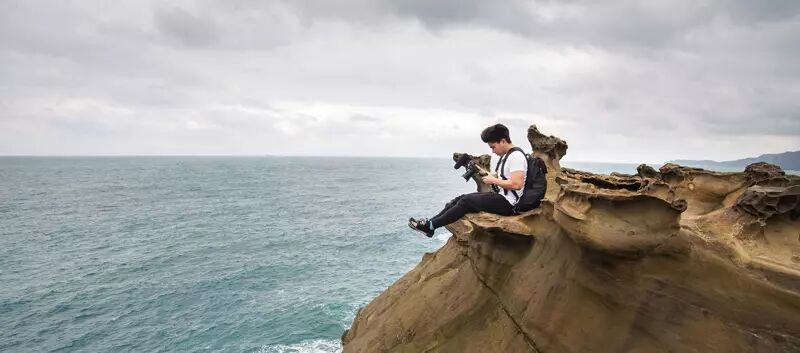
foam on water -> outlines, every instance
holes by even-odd
[[[436,233],[434,238],[438,240],[441,245],[442,243],[442,245],[447,242],[447,241],[452,235],[452,233],[445,231],[440,233],[438,232]],[[440,229],[443,230],[445,229]]]
[[[269,346],[265,346],[258,350],[257,353],[340,353],[342,349],[340,342],[332,340],[312,340],[310,341],[302,342],[297,344]]]

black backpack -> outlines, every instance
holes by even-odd
[[[547,187],[546,175],[547,171],[546,165],[542,159],[526,153],[519,147],[514,147],[507,152],[498,162],[494,172],[500,171],[499,177],[504,180],[508,180],[503,172],[506,160],[511,153],[517,151],[524,154],[527,160],[527,172],[525,184],[522,191],[522,195],[519,195],[517,190],[511,190],[503,189],[503,193],[507,195],[510,191],[514,195],[517,201],[514,207],[515,213],[522,213],[537,208],[545,194]]]

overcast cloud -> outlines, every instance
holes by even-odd
[[[349,0],[328,1],[228,0],[169,1],[70,1],[0,0],[0,154],[64,155],[167,154],[422,156],[445,157],[456,151],[490,153],[478,136],[484,127],[499,121],[511,127],[513,141],[529,149],[524,130],[535,122],[543,132],[567,139],[569,161],[661,162],[670,159],[730,159],[800,149],[800,0],[623,1]]]

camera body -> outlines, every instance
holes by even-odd
[[[464,153],[459,158],[454,165],[454,169],[458,169],[465,166],[466,172],[461,176],[467,181],[473,177],[477,172],[479,176],[485,176],[486,174],[485,172],[481,172],[474,161],[474,157],[468,154]]]

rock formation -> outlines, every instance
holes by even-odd
[[[566,154],[567,144],[559,138],[543,135],[532,125],[528,134],[534,153],[547,161],[549,182],[547,196],[539,209],[509,218],[484,213],[469,215],[446,227],[454,234],[440,250],[424,255],[418,266],[402,277],[358,313],[350,329],[342,337],[345,353],[409,352],[800,352],[800,178],[785,175],[778,167],[764,163],[750,165],[742,173],[721,173],[669,164],[657,170],[641,165],[637,175],[600,175],[560,167],[559,160]]]

